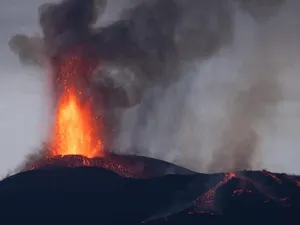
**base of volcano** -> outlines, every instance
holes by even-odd
[[[67,156],[63,157],[55,157],[47,161],[47,165],[11,176],[0,181],[0,208],[2,215],[21,216],[45,216],[49,218],[55,216],[66,216],[69,222],[79,215],[88,218],[95,217],[103,224],[128,224],[132,225],[143,224],[162,225],[181,224],[232,224],[232,219],[241,224],[247,222],[252,224],[261,223],[266,221],[279,224],[276,215],[287,218],[298,217],[300,206],[300,177],[283,174],[277,174],[266,171],[245,171],[233,173],[174,175],[168,175],[147,179],[143,179],[123,177],[109,169],[97,167],[76,167],[77,163],[87,159],[79,156]],[[165,168],[168,163],[157,161],[153,159],[115,156],[122,158],[123,162],[132,160],[137,162],[141,159],[151,162],[149,169]],[[89,163],[97,162],[97,166],[100,159],[90,159]],[[66,167],[66,162],[71,163],[72,167]],[[27,219],[23,218],[23,223]]]
[[[80,167],[97,167],[107,169],[112,171],[120,175],[125,177],[146,178],[161,176],[168,174],[179,174],[184,175],[195,174],[195,172],[189,170],[184,168],[164,161],[146,157],[130,155],[120,155],[109,153],[102,157],[88,158],[84,156],[78,155],[73,155],[59,156],[49,157],[42,159],[38,161],[33,165],[24,170],[41,169],[51,169],[59,167],[67,167],[71,168]]]

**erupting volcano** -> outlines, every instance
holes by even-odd
[[[68,220],[78,220],[77,215],[88,217],[98,217],[98,222],[102,224],[158,225],[189,224],[233,224],[226,219],[230,216],[235,220],[242,218],[237,224],[248,222],[250,218],[258,220],[268,216],[268,222],[274,224],[269,219],[276,215],[298,217],[300,206],[300,176],[273,173],[266,171],[239,171],[250,164],[251,157],[256,147],[244,148],[250,135],[250,142],[256,144],[258,139],[256,135],[252,135],[252,129],[266,117],[261,105],[266,105],[270,95],[278,91],[269,92],[264,90],[277,90],[277,82],[266,82],[268,77],[263,76],[264,68],[272,65],[268,60],[264,63],[263,70],[257,69],[258,77],[254,77],[250,91],[239,92],[237,104],[233,105],[228,122],[233,125],[226,129],[226,133],[230,133],[228,140],[238,143],[232,149],[225,138],[226,153],[230,152],[227,157],[223,148],[215,161],[218,167],[222,161],[230,161],[237,165],[227,173],[201,174],[161,160],[133,155],[119,155],[110,151],[114,141],[118,134],[124,109],[136,106],[144,101],[147,107],[135,114],[138,119],[136,124],[144,126],[156,111],[156,96],[145,96],[149,91],[166,90],[182,77],[177,73],[192,62],[200,62],[220,53],[220,49],[235,40],[235,22],[237,2],[244,3],[244,1],[192,1],[163,0],[141,1],[131,8],[123,11],[120,19],[106,26],[97,27],[96,23],[104,11],[106,4],[106,0],[65,0],[58,2],[44,4],[39,9],[39,20],[42,30],[42,36],[15,35],[9,43],[10,47],[19,57],[22,63],[47,68],[50,64],[55,117],[52,132],[41,158],[29,160],[20,173],[10,176],[0,181],[0,210],[3,215],[22,216],[68,216]],[[165,98],[167,92],[161,92],[157,99]],[[263,104],[255,101],[257,95],[263,99]],[[269,100],[274,104],[278,97],[273,97]],[[132,139],[145,138],[139,134]],[[137,152],[135,148],[126,152]],[[253,99],[252,89],[256,93]],[[248,108],[253,103],[256,107]],[[234,160],[231,156],[237,156]],[[32,223],[31,217],[28,223]]]
[[[83,88],[85,79],[84,75],[90,71],[83,71],[87,69],[84,60],[79,56],[73,56],[73,55],[64,58],[58,65],[57,77],[54,81],[58,83],[54,86],[62,86],[62,91],[58,90],[58,97],[55,121],[54,124],[54,136],[51,143],[51,155],[55,156],[60,155],[62,156],[67,155],[81,155],[90,158],[103,155],[103,147],[101,139],[99,137],[100,119],[95,117],[92,110],[92,100],[90,96],[83,96],[86,94],[79,88]]]
[[[97,137],[96,128],[96,122],[91,112],[89,103],[82,105],[79,99],[81,93],[76,91],[74,87],[68,89],[63,94],[58,105],[55,124],[55,134],[53,142],[54,155],[81,155],[90,158],[98,156],[102,153],[102,145],[101,140]]]
[[[95,108],[101,106],[101,102],[99,98],[93,99],[90,93],[89,81],[95,69],[95,63],[81,51],[76,50],[55,59],[52,62],[53,74],[52,72],[53,84],[53,91],[55,99],[55,117],[52,135],[49,142],[45,148],[47,154],[40,159],[30,163],[24,167],[24,171],[44,168],[71,167],[98,167],[107,169],[125,177],[148,178],[172,173],[181,174],[193,174],[194,172],[188,170],[163,161],[143,157],[135,156],[117,155],[107,151],[107,146],[104,145],[105,134],[104,129],[104,118],[95,114]]]

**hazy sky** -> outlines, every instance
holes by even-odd
[[[44,0],[2,0],[0,3],[0,28],[1,26],[0,38],[0,96],[0,176],[5,175],[9,169],[13,169],[23,160],[25,155],[32,151],[39,146],[40,142],[44,136],[45,124],[46,103],[47,97],[46,97],[44,77],[41,73],[32,69],[22,67],[19,62],[17,57],[10,51],[7,44],[11,36],[16,33],[33,33],[38,31],[38,23],[36,11],[38,6]]]
[[[125,134],[120,136],[120,145],[127,148],[132,144],[140,144],[149,149],[145,154],[163,159],[177,162],[200,171],[205,170],[204,165],[211,159],[212,151],[222,146],[221,135],[228,127],[226,113],[223,113],[224,105],[231,101],[232,96],[236,96],[236,90],[247,86],[246,77],[257,72],[251,70],[265,60],[273,65],[277,65],[276,71],[283,94],[279,103],[275,106],[270,107],[272,117],[272,121],[267,120],[258,125],[257,130],[260,136],[260,141],[254,167],[300,174],[300,166],[299,162],[300,154],[300,75],[300,24],[299,20],[300,0],[289,0],[289,4],[283,7],[280,13],[269,21],[263,24],[258,24],[245,15],[238,15],[236,22],[235,37],[233,45],[223,49],[210,59],[197,66],[198,70],[191,72],[189,77],[168,91],[161,100],[160,107],[154,112],[153,117],[148,126],[139,131],[143,137],[138,143],[131,143],[131,125],[135,123],[135,109],[129,110],[123,129]],[[0,0],[0,9],[0,104],[0,177],[6,174],[10,169],[14,169],[24,158],[24,156],[39,147],[47,132],[49,98],[44,73],[35,69],[21,66],[16,56],[10,52],[7,44],[11,36],[17,33],[33,34],[39,31],[38,27],[37,8],[45,0]],[[184,112],[175,130],[169,133],[168,126],[174,124],[172,116],[178,105],[182,106],[182,95],[186,95],[186,102]],[[126,1],[116,0],[111,2],[108,11],[103,18],[107,23]],[[191,90],[187,91],[185,86],[191,82]]]

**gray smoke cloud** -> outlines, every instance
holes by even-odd
[[[125,93],[129,103],[124,105],[132,108],[107,110],[120,130],[114,142],[115,147],[120,153],[138,154],[155,157],[176,163],[194,170],[205,172],[251,169],[255,164],[261,140],[257,127],[271,121],[270,116],[273,112],[269,106],[275,107],[282,97],[278,81],[278,75],[281,69],[269,48],[269,41],[271,37],[264,32],[271,22],[285,5],[285,1],[209,0],[158,0],[132,1],[117,20],[108,25],[97,27],[102,14],[105,15],[105,1],[97,0],[66,0],[59,3],[42,5],[39,9],[40,24],[43,32],[42,36],[29,37],[21,34],[14,36],[9,44],[12,50],[17,53],[24,64],[35,64],[43,67],[48,63],[78,45],[83,46],[85,56],[99,61],[99,66],[91,81],[91,86],[104,90],[111,102],[116,102]],[[125,90],[119,95],[114,95],[116,87],[121,87]],[[132,147],[143,148],[138,152],[132,151]],[[218,80],[216,85],[212,85],[212,80]]]
[[[276,106],[282,97],[277,77],[278,75],[278,70],[276,65],[270,61],[270,57],[262,52],[261,51],[260,56],[266,59],[262,62],[256,62],[254,61],[250,68],[245,68],[244,72],[248,77],[248,86],[243,90],[237,90],[236,94],[231,101],[229,101],[227,108],[228,118],[228,124],[224,135],[221,139],[222,146],[213,153],[212,163],[210,167],[211,172],[220,171],[232,171],[248,169],[253,169],[253,161],[255,158],[260,142],[260,137],[256,130],[257,126],[262,123],[263,124],[271,120],[267,117],[272,117],[272,112],[269,111],[267,107],[271,105]]]
[[[141,146],[150,150],[138,153],[171,161],[197,171],[206,172],[233,171],[237,170],[261,168],[267,164],[259,160],[260,156],[261,135],[259,131],[259,126],[273,123],[272,119],[276,112],[277,105],[283,98],[278,78],[282,68],[277,63],[278,57],[270,51],[273,33],[266,35],[264,26],[268,27],[272,17],[277,15],[285,1],[270,2],[264,1],[247,1],[223,2],[226,6],[221,7],[220,2],[197,1],[207,10],[203,13],[197,6],[194,11],[200,13],[202,18],[199,23],[199,15],[193,15],[190,10],[181,22],[188,21],[181,29],[181,33],[185,29],[190,31],[190,35],[186,35],[187,44],[179,44],[184,50],[189,50],[188,45],[192,50],[186,55],[191,55],[190,59],[194,64],[185,63],[179,72],[182,76],[181,81],[173,85],[166,91],[158,87],[148,92],[141,105],[126,111],[123,118],[123,132],[119,137],[117,144],[117,149],[126,146]],[[223,15],[219,26],[215,34],[217,39],[209,32],[200,32],[207,26],[210,30],[220,15]],[[204,44],[211,52],[200,46],[192,38],[203,40]],[[202,54],[189,54],[197,51],[201,50]],[[278,169],[272,166],[273,171]],[[203,29],[201,22],[205,24]]]

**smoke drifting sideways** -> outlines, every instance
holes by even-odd
[[[45,67],[62,54],[80,46],[86,56],[98,61],[98,68],[90,79],[91,88],[95,87],[106,91],[109,101],[107,110],[114,110],[118,113],[114,118],[120,130],[114,146],[123,153],[132,154],[131,146],[144,147],[140,154],[174,162],[190,169],[203,172],[227,171],[253,168],[261,137],[256,127],[267,121],[271,112],[266,109],[266,105],[276,105],[282,97],[278,82],[279,67],[265,47],[268,42],[268,37],[260,37],[261,31],[286,4],[284,0],[271,1],[267,0],[256,1],[242,0],[148,0],[135,2],[131,8],[124,10],[119,20],[105,27],[95,27],[105,9],[106,2],[101,0],[66,0],[59,3],[43,4],[39,10],[40,24],[43,32],[41,37],[19,34],[13,37],[9,44],[12,50],[18,54],[22,63]],[[210,105],[214,105],[209,114],[217,116],[210,121],[202,121],[201,113],[208,109]],[[211,84],[203,79],[218,79],[215,93],[208,95]],[[229,100],[220,94],[226,85],[231,91]],[[219,103],[207,102],[199,106],[199,102],[205,98]],[[122,95],[115,95],[117,86],[123,89]],[[117,100],[125,93],[127,100],[121,103]],[[207,72],[213,66],[221,71]],[[256,34],[247,33],[247,27]],[[240,74],[244,74],[242,79],[237,79]],[[201,84],[204,91],[199,91]],[[244,32],[250,36],[244,37]]]
[[[282,97],[277,78],[278,69],[271,57],[260,44],[265,37],[253,37],[259,32],[248,26],[267,23],[284,2],[279,0],[274,6],[274,0],[270,5],[264,1],[257,2],[235,1],[178,1],[184,13],[177,28],[177,36],[176,49],[182,59],[186,60],[177,71],[180,75],[180,81],[170,87],[167,91],[159,87],[155,87],[147,93],[141,104],[132,109],[127,110],[124,115],[121,134],[116,144],[116,149],[123,149],[135,145],[150,150],[137,153],[170,161],[196,171],[205,172],[233,171],[258,168],[255,164],[260,145],[260,135],[257,130],[259,125],[271,122],[269,118],[274,113],[267,108],[276,106],[278,102]],[[250,29],[249,37],[245,36],[241,37],[241,33],[245,33],[245,29]]]
[[[285,54],[296,46],[287,46],[284,37],[278,39],[274,37],[281,32],[284,23],[289,23],[284,17],[288,3],[281,1],[243,1],[221,1],[226,5],[223,12],[227,19],[222,18],[226,25],[224,29],[217,28],[214,34],[222,41],[214,43],[210,54],[197,55],[185,54],[193,57],[178,69],[180,81],[172,85],[166,90],[156,86],[146,94],[141,104],[125,112],[122,123],[122,131],[116,144],[116,149],[130,148],[133,144],[150,150],[137,153],[173,162],[199,172],[209,172],[232,171],[247,169],[267,169],[280,172],[299,173],[299,168],[291,161],[285,162],[288,157],[297,155],[294,149],[283,148],[279,150],[274,145],[279,141],[272,139],[274,135],[277,112],[277,108],[284,98],[280,81],[289,62],[283,60],[278,46],[283,46]],[[186,50],[205,52],[197,40],[210,41],[214,40],[210,32],[202,32],[201,20],[211,30],[218,21],[220,2],[209,1],[200,1],[191,3],[195,8],[186,11],[188,15],[183,16],[177,33],[188,43],[178,45],[181,55]],[[207,11],[201,12],[197,4],[203,6]],[[281,27],[276,25],[281,21]]]

